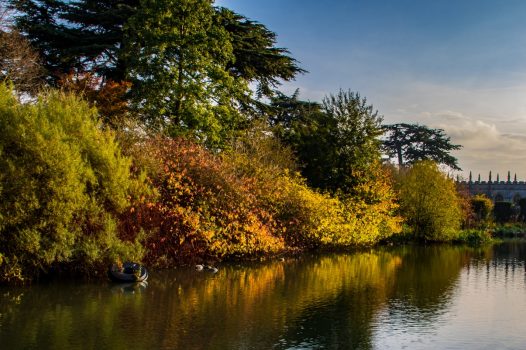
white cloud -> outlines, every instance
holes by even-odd
[[[520,178],[524,179],[526,175],[526,135],[522,134],[505,133],[500,130],[497,124],[466,116],[460,113],[453,114],[436,114],[435,117],[437,121],[432,127],[443,128],[454,143],[461,144],[464,148],[454,153],[459,160],[460,166],[464,169],[463,176],[466,177],[470,170],[475,174],[482,174],[483,179],[491,169],[494,174],[500,173],[502,179],[509,169],[513,174],[517,173]]]
[[[387,123],[406,122],[425,124],[430,127],[444,129],[453,142],[463,146],[462,150],[454,152],[463,171],[461,175],[467,177],[470,170],[475,174],[480,174],[485,179],[491,169],[495,177],[498,172],[503,177],[510,171],[521,179],[526,179],[526,85],[500,86],[491,87],[483,86],[476,87],[470,86],[448,86],[408,80],[393,89],[384,87],[368,94],[384,115]]]

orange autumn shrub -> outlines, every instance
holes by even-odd
[[[279,251],[284,248],[283,240],[273,235],[277,225],[272,216],[258,205],[257,199],[250,191],[253,179],[246,177],[239,177],[217,157],[198,145],[182,138],[170,139],[158,137],[141,144],[135,151],[135,159],[149,170],[150,181],[158,193],[149,202],[134,208],[130,214],[135,222],[129,224],[140,226],[152,233],[146,243],[147,254],[146,259],[152,265],[166,265],[191,261],[212,260],[241,257],[254,257]]]

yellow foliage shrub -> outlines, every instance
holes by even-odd
[[[288,150],[280,150],[275,141],[261,132],[259,139],[253,135],[248,139],[242,140],[243,147],[234,147],[234,151],[224,156],[222,160],[235,170],[237,175],[253,177],[251,192],[258,198],[259,206],[272,214],[277,224],[277,233],[282,235],[288,246],[301,248],[328,247],[343,247],[373,244],[384,238],[401,231],[401,219],[394,214],[397,207],[389,175],[378,163],[372,167],[366,181],[356,188],[354,196],[332,196],[327,193],[321,193],[308,187],[304,179],[294,172],[275,165],[270,159],[279,158],[281,164],[291,163],[282,161]],[[281,156],[277,157],[275,152],[282,152]]]
[[[312,190],[297,173],[283,165],[294,164],[286,159],[291,156],[268,136],[263,136],[253,144],[245,144],[241,147],[235,146],[218,156],[187,140],[158,138],[140,144],[135,152],[135,158],[149,169],[151,181],[159,195],[142,206],[134,208],[133,218],[138,218],[137,225],[153,233],[146,244],[147,260],[152,264],[186,263],[196,260],[219,260],[227,258],[256,257],[277,253],[289,248],[302,249],[345,247],[374,244],[383,238],[400,231],[400,220],[392,214],[396,208],[393,191],[386,175],[379,166],[375,170],[376,176],[368,176],[371,182],[365,181],[352,197],[338,197]]]

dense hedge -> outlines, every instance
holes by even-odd
[[[119,216],[129,205],[131,200],[140,196],[142,183],[130,176],[130,160],[122,156],[112,134],[98,127],[94,110],[74,96],[53,92],[41,95],[35,103],[21,104],[7,86],[0,83],[0,177],[0,281],[18,281],[37,276],[41,272],[54,267],[78,269],[87,272],[98,270],[100,266],[118,258],[141,259],[142,249],[138,242],[121,240],[118,235]],[[134,241],[136,235],[132,233],[129,238]]]

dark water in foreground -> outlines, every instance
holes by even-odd
[[[0,349],[313,349],[524,349],[526,345],[526,243],[510,242],[490,247],[475,249],[464,247],[441,246],[380,249],[355,254],[308,257],[280,262],[246,266],[222,266],[217,274],[182,269],[162,272],[151,272],[147,286],[120,286],[107,283],[55,283],[24,288],[0,288]]]

